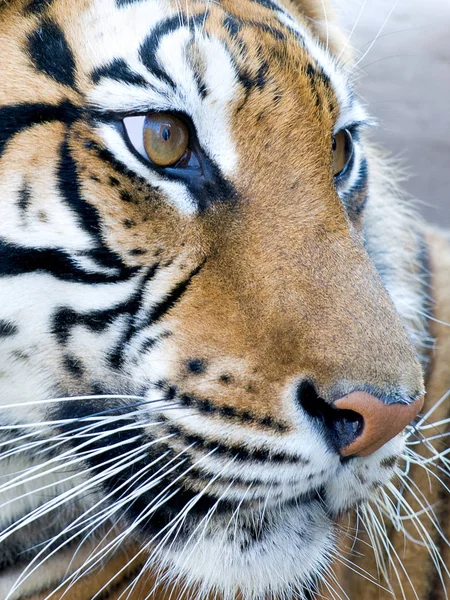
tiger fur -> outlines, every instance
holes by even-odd
[[[372,122],[351,88],[351,60],[329,5],[317,0],[188,0],[9,0],[0,4],[0,271],[1,509],[0,597],[10,600],[203,597],[241,598],[385,597],[439,600],[447,595],[446,456],[428,456],[430,445],[418,425],[368,455],[343,459],[336,445],[335,423],[348,435],[348,420],[322,421],[337,399],[362,390],[388,403],[410,405],[428,390],[424,412],[445,434],[448,341],[449,251],[444,236],[427,228],[397,190],[393,171],[368,141],[365,129]],[[164,169],[149,163],[132,141],[124,122],[156,111],[178,115],[189,130],[189,163]],[[341,131],[351,131],[352,152],[341,177],[331,171],[333,142]],[[386,547],[401,565],[392,570]],[[400,521],[401,511],[410,506],[410,520]]]

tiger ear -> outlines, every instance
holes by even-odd
[[[288,0],[292,7],[306,19],[313,32],[320,40],[324,46],[327,46],[331,53],[341,61],[345,63],[352,60],[352,53],[348,38],[342,30],[338,22],[338,18],[336,9],[332,0]]]

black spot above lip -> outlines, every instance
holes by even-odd
[[[201,374],[205,372],[206,368],[206,364],[204,360],[200,359],[192,359],[187,361],[187,367],[190,372],[194,374]]]
[[[133,200],[132,196],[128,191],[122,190],[120,193],[120,197],[123,202],[127,202],[128,203],[133,202]]]
[[[64,367],[69,373],[75,377],[82,377],[84,369],[81,361],[77,358],[71,355],[65,355],[63,359],[63,363]]]
[[[135,248],[130,251],[129,254],[133,256],[140,256],[144,255],[148,253],[148,251],[147,249],[139,248]]]
[[[390,469],[394,468],[397,462],[398,457],[393,455],[393,456],[385,458],[381,461],[381,465],[383,468]]]
[[[135,227],[137,225],[135,221],[131,219],[125,219],[122,223],[124,226],[125,227],[128,229]]]

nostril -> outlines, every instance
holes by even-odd
[[[364,418],[358,413],[352,410],[340,409],[328,403],[319,396],[314,386],[311,382],[305,381],[300,384],[297,391],[297,399],[299,404],[302,408],[316,423],[332,448],[339,454],[343,448],[351,446],[362,433],[364,428]]]
[[[334,421],[331,425],[334,431],[334,435],[336,439],[336,445],[339,451],[346,447],[351,445],[362,433],[364,428],[364,421],[363,417],[354,411],[346,410],[333,409],[332,414]]]
[[[321,405],[326,402],[319,397],[313,384],[308,381],[304,381],[297,387],[297,401],[302,408],[313,418],[322,418],[324,407]]]

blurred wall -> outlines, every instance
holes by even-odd
[[[361,15],[350,40],[362,62],[357,67],[358,76],[357,89],[367,103],[370,113],[378,119],[379,129],[373,132],[373,137],[394,154],[401,157],[411,176],[404,187],[420,201],[422,210],[428,219],[436,223],[450,227],[450,0],[394,0],[338,0],[341,22],[348,33]],[[369,50],[370,45],[382,27],[391,10],[392,12],[378,39]]]

